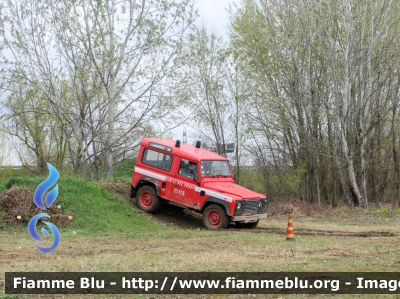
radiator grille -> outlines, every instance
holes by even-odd
[[[235,211],[235,215],[239,214],[258,213],[263,213],[266,211],[267,207],[267,200],[266,198],[262,198],[259,200],[252,199],[246,200],[241,200],[237,202],[237,205]]]
[[[260,205],[260,201],[256,200],[247,200],[249,201],[245,201],[244,208],[243,212],[245,213],[254,212],[258,212],[260,210],[259,203]]]

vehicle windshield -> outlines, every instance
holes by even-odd
[[[229,176],[231,176],[231,170],[229,162],[225,160],[221,161],[222,160],[204,160],[206,161],[201,161],[201,167],[202,175],[206,177]]]

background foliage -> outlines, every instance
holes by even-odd
[[[399,46],[400,2],[390,0],[309,0],[244,0],[230,7],[229,41],[201,27],[192,26],[197,15],[190,0],[140,1],[90,1],[8,0],[1,4],[0,29],[4,34],[0,41],[2,104],[1,112],[2,152],[6,152],[6,145],[12,144],[15,155],[32,174],[45,174],[47,162],[53,163],[63,172],[89,180],[130,176],[139,143],[143,137],[169,137],[169,130],[183,124],[191,126],[205,147],[230,158],[239,183],[276,198],[289,196],[320,205],[379,206],[383,201],[398,207],[400,197]],[[235,151],[231,154],[226,152],[226,143],[235,143]],[[2,168],[1,179],[12,175]]]

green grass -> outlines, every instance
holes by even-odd
[[[264,177],[261,172],[257,169],[241,169],[239,185],[243,186],[250,189],[263,194],[267,193],[271,196],[277,194],[291,194],[296,195],[300,194],[300,188],[304,174],[304,167],[299,167],[298,169],[292,170],[281,176],[268,174],[268,178]],[[236,169],[233,169],[235,174]]]
[[[31,176],[31,174],[28,170],[24,168],[14,169],[11,167],[6,167],[0,170],[0,183],[2,183],[6,181],[11,177],[27,176]]]
[[[134,167],[136,163],[136,159],[127,159],[117,164],[117,165],[114,172],[114,178],[126,178],[131,179]]]
[[[146,220],[145,215],[131,206],[120,197],[110,193],[100,185],[70,177],[60,177],[57,183],[59,187],[59,193],[54,205],[61,205],[62,210],[67,214],[74,215],[75,219],[67,229],[74,230],[79,230],[85,233],[96,234],[109,232],[113,233],[126,232],[157,231],[163,227],[158,223]],[[13,185],[30,188],[33,190],[46,178],[38,178],[21,177],[10,179],[0,184],[0,194]]]
[[[394,272],[400,271],[398,236],[390,237],[381,236],[369,237],[343,236],[333,236],[302,234],[309,228],[315,230],[333,230],[347,232],[356,232],[360,231],[355,224],[336,227],[334,222],[330,224],[305,217],[294,217],[296,242],[287,242],[285,236],[288,217],[277,217],[264,220],[259,224],[265,231],[252,232],[248,230],[209,231],[202,229],[180,229],[165,225],[163,230],[140,233],[132,232],[98,235],[76,236],[63,232],[60,246],[50,254],[41,254],[33,247],[35,243],[26,232],[16,234],[0,232],[0,249],[6,262],[0,263],[0,277],[6,271],[29,271],[124,272],[191,272],[239,272],[243,271],[256,272],[301,272],[323,272],[340,271],[347,272],[360,271],[379,272],[383,271]],[[258,295],[237,294],[239,295],[169,295],[93,295],[89,298],[246,298],[350,298],[361,297],[357,295]],[[365,219],[360,219],[363,225],[362,231],[398,231],[399,225],[389,223],[371,224]],[[393,298],[394,295],[362,295],[363,298]],[[26,296],[32,298],[54,298],[46,295]],[[87,298],[82,295],[68,296],[66,298]]]
[[[11,228],[0,231],[0,299],[21,299],[26,297],[16,296],[6,296],[2,291],[1,281],[6,271],[74,271],[79,272],[90,271],[143,272],[148,271],[171,272],[175,271],[228,272],[248,271],[252,272],[313,271],[321,272],[338,271],[350,272],[355,271],[400,271],[398,237],[399,225],[397,215],[389,215],[384,208],[376,213],[355,209],[353,214],[341,217],[323,218],[315,218],[293,215],[293,223],[297,242],[287,242],[285,237],[287,225],[287,216],[272,217],[261,221],[259,229],[255,231],[230,229],[221,231],[208,231],[201,228],[183,229],[169,223],[161,223],[135,209],[121,198],[106,191],[101,185],[61,175],[58,181],[59,195],[54,204],[60,204],[65,212],[75,215],[76,219],[69,227],[60,229],[61,239],[59,247],[49,254],[40,254],[33,245],[38,243],[31,238],[26,229],[26,224],[18,230]],[[10,179],[0,185],[0,194],[12,185],[27,187],[33,190],[46,178],[31,178],[24,177]],[[332,298],[332,295],[242,295],[213,295],[212,298]],[[140,295],[94,295],[89,298],[210,298],[209,295],[170,296]],[[394,236],[374,234],[367,237],[360,237],[357,232],[393,232]],[[362,295],[369,298],[393,298],[392,295]],[[26,298],[54,298],[46,295],[27,295]],[[360,295],[338,295],[334,298],[354,298]],[[318,234],[318,231],[337,232],[331,235]],[[84,298],[84,295],[68,296],[68,298]]]

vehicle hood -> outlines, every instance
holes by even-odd
[[[207,182],[203,184],[204,189],[205,188],[231,197],[237,198],[238,197],[244,199],[248,199],[265,198],[266,196],[262,194],[253,191],[239,185],[229,182]]]

